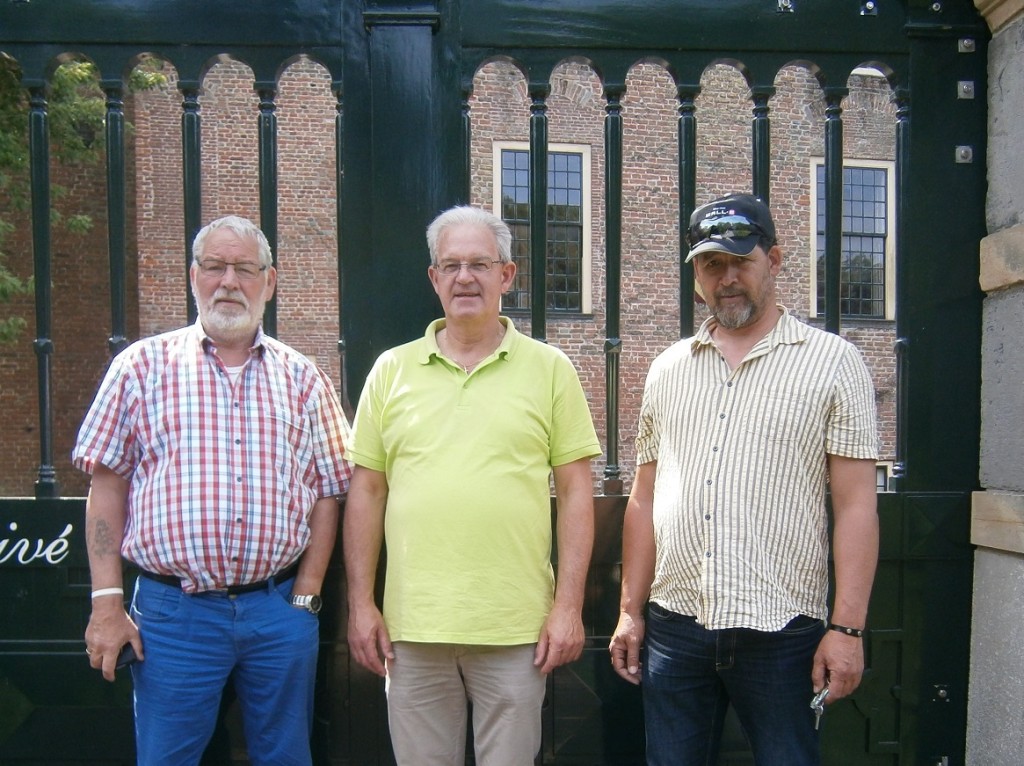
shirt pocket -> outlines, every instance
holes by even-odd
[[[798,398],[773,394],[765,394],[757,399],[744,414],[745,430],[748,434],[772,443],[788,443],[798,438],[804,415],[804,406]]]

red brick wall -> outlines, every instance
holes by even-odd
[[[634,437],[643,382],[651,360],[679,337],[678,285],[679,263],[676,90],[670,74],[654,64],[638,64],[631,69],[623,99],[623,236],[619,443],[619,461],[627,492],[634,467]],[[561,317],[548,313],[547,340],[565,350],[577,365],[589,395],[600,436],[605,443],[605,357],[603,351],[605,329],[604,198],[604,102],[598,77],[585,64],[565,63],[554,70],[548,106],[550,142],[589,144],[592,152],[593,278],[593,313],[587,316]],[[786,257],[779,285],[783,303],[800,319],[809,319],[811,290],[810,157],[823,155],[824,108],[820,87],[805,69],[789,66],[776,76],[777,94],[769,100],[771,125],[771,201]],[[698,133],[697,198],[699,204],[727,192],[751,190],[752,107],[748,87],[739,70],[719,64],[706,70],[696,102]],[[492,141],[528,141],[529,102],[525,81],[513,65],[495,61],[478,69],[471,101],[473,202],[490,206],[492,199]],[[844,102],[844,154],[851,159],[891,160],[894,155],[895,118],[887,86],[880,78],[852,76],[850,96]],[[844,335],[861,347],[875,380],[884,459],[893,459],[895,438],[892,351],[894,330],[892,322],[844,322]],[[529,316],[516,316],[517,326],[528,332]],[[595,464],[596,487],[605,468],[603,459]]]
[[[630,72],[622,101],[624,125],[623,228],[619,460],[627,492],[633,469],[633,440],[644,376],[653,357],[679,337],[678,260],[677,99],[672,78],[659,66],[638,63]],[[334,136],[336,104],[327,72],[311,62],[298,61],[283,75],[276,101],[279,136],[278,330],[281,338],[316,359],[339,385]],[[130,337],[148,336],[185,323],[187,245],[182,227],[181,100],[173,68],[168,67],[169,85],[128,100],[134,150],[130,152],[129,293]],[[71,467],[67,457],[79,424],[108,359],[109,310],[102,166],[55,172],[55,179],[73,192],[65,207],[91,212],[96,225],[87,236],[54,236],[54,437],[58,477],[64,495],[84,494],[88,482]],[[548,317],[547,340],[567,351],[578,367],[603,441],[605,434],[604,98],[598,78],[585,64],[566,62],[553,73],[548,101],[549,140],[590,145],[592,153],[592,314],[566,318]],[[823,154],[824,110],[820,87],[806,71],[792,66],[777,74],[778,93],[771,99],[772,203],[786,256],[779,284],[784,303],[801,319],[809,318],[811,287],[809,157]],[[257,133],[258,101],[247,66],[226,60],[211,67],[201,89],[203,221],[233,212],[259,221]],[[722,65],[707,69],[696,104],[698,127],[698,203],[728,191],[751,188],[751,106],[745,81],[737,69]],[[31,326],[17,347],[0,353],[0,409],[5,440],[0,473],[0,495],[31,495],[38,464],[38,421],[31,299],[4,308],[28,317]],[[472,201],[491,206],[493,140],[528,141],[529,103],[524,79],[512,65],[495,63],[478,71],[472,98]],[[843,115],[847,158],[892,159],[895,116],[884,80],[853,76]],[[884,460],[893,458],[895,438],[891,322],[844,322],[844,333],[862,349],[876,381]],[[10,267],[23,277],[31,273],[31,247],[25,215],[8,245]],[[529,333],[529,316],[516,316],[518,327]],[[595,486],[599,487],[605,462],[595,464]]]
[[[93,228],[84,234],[71,234],[58,224],[51,229],[52,354],[51,377],[53,460],[62,495],[82,495],[87,485],[70,465],[70,452],[83,413],[106,366],[111,321],[104,163],[65,167],[51,161],[52,206],[63,214],[89,214]],[[25,331],[13,346],[0,347],[0,426],[3,447],[0,462],[0,496],[33,496],[40,463],[40,439],[37,359],[33,346],[37,333],[34,296],[24,296],[0,308],[6,314],[23,317],[27,322]],[[33,275],[33,247],[28,212],[11,208],[5,199],[4,217],[16,227],[4,243],[8,268],[23,279]],[[137,337],[136,244],[134,206],[127,206],[127,336]],[[129,131],[127,159],[128,195],[133,195],[134,164]],[[125,105],[131,120],[130,105]]]
[[[334,129],[336,102],[326,70],[310,61],[298,61],[286,71],[280,81],[275,113],[278,126],[278,337],[310,356],[326,369],[337,386],[341,382],[337,347],[339,328],[337,277],[336,187]],[[140,323],[144,336],[182,325],[186,319],[185,296],[188,288],[184,275],[187,254],[181,222],[182,196],[179,95],[173,71],[170,86],[164,93],[140,95],[137,122],[140,155],[139,224],[142,307]],[[202,190],[203,223],[226,214],[242,215],[259,223],[258,150],[259,95],[254,91],[252,73],[243,64],[228,61],[216,64],[205,77],[201,94]]]
[[[339,383],[334,138],[335,101],[325,69],[308,61],[298,61],[283,74],[277,99],[279,171],[278,335],[312,357]],[[69,457],[79,425],[109,360],[110,311],[103,165],[69,169],[53,165],[53,182],[69,189],[60,208],[93,215],[94,227],[87,235],[73,236],[53,231],[54,354],[53,358],[54,460],[63,496],[84,495],[89,481],[71,466]],[[182,220],[181,97],[173,68],[168,66],[169,85],[126,100],[134,147],[129,152],[129,234],[128,335],[131,340],[181,326],[186,321],[187,253]],[[259,221],[257,123],[259,100],[253,88],[251,72],[242,64],[229,61],[216,64],[205,77],[200,97],[201,113],[203,222],[232,212]],[[3,308],[29,319],[29,328],[16,346],[0,353],[0,426],[4,433],[3,459],[0,463],[0,496],[32,495],[39,462],[39,445],[33,302],[29,297]],[[7,242],[10,268],[23,277],[32,274],[31,243],[27,213],[10,214],[19,227]]]

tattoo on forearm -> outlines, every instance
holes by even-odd
[[[113,555],[120,556],[120,552],[119,547],[109,525],[106,521],[101,519],[96,521],[92,527],[90,538],[90,547],[94,555],[105,557]]]

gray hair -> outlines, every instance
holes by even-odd
[[[198,263],[204,251],[205,240],[212,231],[221,228],[227,228],[240,237],[252,239],[257,243],[259,263],[264,268],[273,266],[272,253],[268,240],[260,228],[251,221],[240,216],[228,215],[212,221],[200,230],[194,239],[192,249],[193,262]]]
[[[480,208],[466,205],[451,208],[438,215],[427,228],[426,237],[432,265],[438,264],[438,243],[444,231],[451,226],[460,225],[477,225],[489,228],[495,238],[499,259],[504,263],[512,262],[511,249],[512,234],[508,226],[502,219],[490,212]]]

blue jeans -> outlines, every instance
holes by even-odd
[[[318,617],[289,603],[293,579],[263,590],[232,596],[223,593],[185,594],[179,588],[139,577],[130,613],[141,630],[145,660],[132,666],[138,764],[188,766],[198,764],[215,728],[222,691],[230,676],[239,699],[250,763],[305,766],[311,763],[310,740],[318,643]]]
[[[800,615],[779,632],[764,632],[747,629],[708,630],[698,625],[693,617],[679,615],[653,603],[649,606],[642,660],[642,691],[649,766],[712,766],[716,764],[724,719],[729,703],[733,704],[758,766],[817,766],[820,762],[819,744],[810,703],[813,696],[811,673],[814,654],[826,628],[823,621]]]

